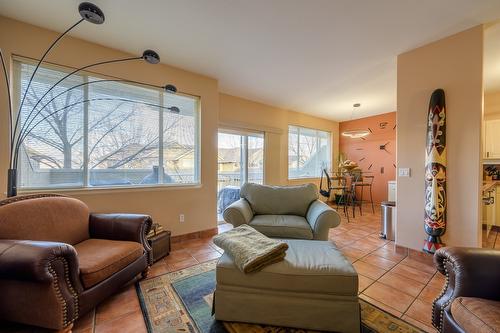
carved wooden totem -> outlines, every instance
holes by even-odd
[[[427,121],[427,137],[425,167],[425,223],[424,228],[428,236],[424,244],[423,250],[430,253],[434,253],[438,249],[444,245],[441,240],[441,236],[445,233],[446,225],[446,210],[447,206],[446,189],[446,124],[445,95],[443,89],[437,89],[432,94],[430,100]]]

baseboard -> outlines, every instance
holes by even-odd
[[[218,234],[218,229],[217,227],[209,229],[195,232],[180,235],[172,236],[171,238],[171,242],[174,243],[182,242],[184,241],[196,239],[210,237]]]

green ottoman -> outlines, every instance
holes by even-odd
[[[219,259],[216,270],[215,315],[216,320],[241,322],[337,332],[360,332],[360,309],[358,299],[358,276],[353,266],[331,242],[325,241],[293,240],[283,240],[289,244],[285,260],[281,262],[268,266],[258,273],[244,274],[235,266],[231,258],[225,254]]]

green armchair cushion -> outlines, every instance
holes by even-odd
[[[254,213],[260,215],[295,215],[305,217],[310,204],[318,198],[318,192],[315,184],[309,184],[294,186],[272,186],[249,183],[245,183],[242,187],[240,192],[240,196],[247,200]]]

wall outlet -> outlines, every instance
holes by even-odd
[[[399,167],[398,172],[399,177],[410,177],[411,175],[411,169],[409,168],[400,168]]]
[[[180,223],[184,223],[185,219],[184,214],[180,214],[179,217],[179,221]]]

